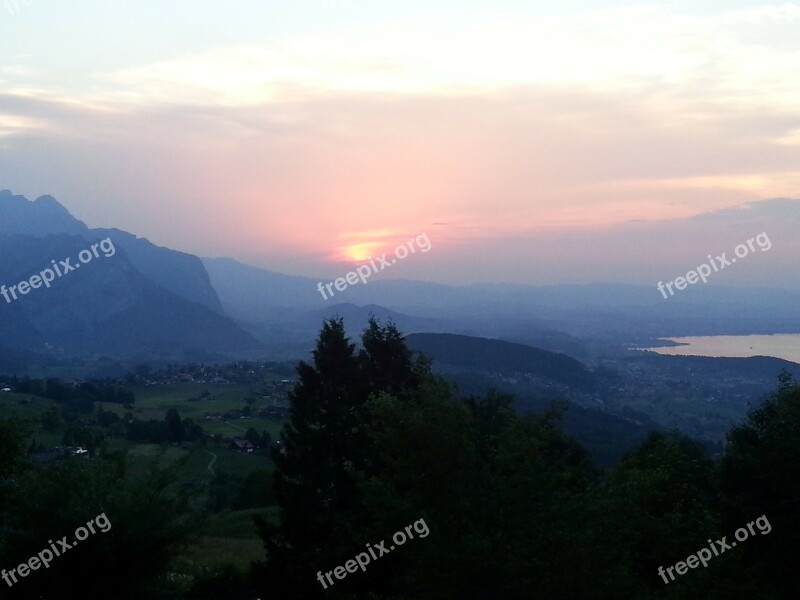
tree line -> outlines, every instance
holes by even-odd
[[[486,600],[664,598],[687,599],[800,598],[800,577],[797,570],[800,505],[800,387],[784,373],[775,394],[728,435],[724,457],[714,461],[700,444],[676,432],[654,433],[606,473],[595,466],[586,450],[561,431],[558,409],[535,416],[521,416],[511,409],[512,398],[499,394],[460,399],[449,384],[432,373],[428,360],[411,354],[396,327],[371,321],[361,338],[360,350],[346,337],[343,322],[334,318],[323,325],[311,363],[298,365],[299,380],[291,396],[290,418],[282,433],[285,451],[276,453],[275,493],[282,514],[279,524],[256,520],[265,546],[265,560],[253,565],[253,575],[260,597],[368,599]],[[343,563],[371,541],[385,539],[404,524],[423,517],[432,533],[425,539],[324,590],[315,575]],[[726,536],[765,514],[773,528],[768,536],[756,536],[709,563],[666,584],[658,574],[659,566],[672,566],[713,540]]]
[[[371,600],[596,599],[784,599],[800,597],[800,575],[797,570],[800,509],[800,386],[784,374],[774,394],[728,434],[723,458],[712,459],[700,444],[676,432],[654,433],[609,470],[600,470],[583,447],[563,432],[558,408],[533,416],[516,414],[507,395],[460,397],[449,383],[432,373],[430,361],[409,351],[397,328],[371,320],[357,347],[346,335],[343,322],[335,318],[324,323],[311,361],[298,364],[298,381],[291,395],[290,418],[273,453],[276,469],[270,484],[260,472],[232,495],[231,482],[219,477],[210,510],[256,506],[275,500],[280,518],[253,524],[264,542],[264,559],[253,565],[248,582],[229,571],[199,582],[190,593],[178,597],[167,575],[170,563],[205,516],[191,502],[190,491],[175,485],[176,472],[159,468],[132,479],[124,455],[99,453],[93,460],[36,465],[26,459],[27,434],[24,424],[0,420],[0,567],[9,568],[39,550],[43,540],[67,534],[92,515],[106,513],[115,525],[107,534],[84,544],[10,592],[0,587],[0,597],[26,597],[248,599],[254,598]],[[315,575],[345,563],[366,547],[423,518],[431,533],[323,590]],[[667,584],[657,570],[681,562],[693,553],[765,514],[772,532],[754,537]],[[185,435],[184,421],[175,413],[162,425],[174,439]]]

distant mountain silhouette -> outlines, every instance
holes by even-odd
[[[108,258],[103,255],[55,280],[50,288],[40,287],[10,303],[0,296],[0,347],[9,352],[32,352],[62,356],[92,356],[181,358],[211,355],[218,357],[248,355],[262,349],[262,345],[221,312],[221,306],[200,259],[194,256],[153,245],[148,241],[119,230],[89,229],[50,197],[43,197],[33,202],[3,191],[0,195],[0,284],[15,285],[51,266],[51,260],[59,261],[68,257],[76,265],[78,253],[101,239],[110,237],[117,252]]]
[[[424,332],[428,333],[441,332],[452,332],[454,324],[446,320],[413,316],[375,304],[360,306],[350,303],[341,303],[316,311],[305,313],[310,316],[315,316],[319,327],[325,319],[336,317],[342,317],[349,334],[355,337],[359,335],[368,324],[369,318],[373,316],[383,323],[393,322],[404,333]]]
[[[139,238],[129,233],[116,229],[92,229],[92,233],[102,238],[110,237],[118,248],[122,248],[133,265],[150,280],[162,287],[190,301],[200,304],[222,314],[223,309],[217,294],[211,283],[209,276],[199,257],[186,253],[155,245],[144,238]]]
[[[0,195],[0,234],[10,235],[15,234],[41,237],[53,234],[71,234],[83,236],[88,230],[87,226],[82,222],[76,219],[59,203],[51,196],[43,196],[32,202],[28,201],[24,196],[12,194],[10,190],[1,190]]]
[[[159,246],[118,229],[90,229],[48,195],[32,202],[4,190],[0,195],[0,236],[5,254],[0,255],[0,283],[13,284],[38,272],[52,260],[74,254],[100,238],[112,237],[121,263],[130,265],[133,287],[108,279],[113,289],[93,288],[122,312],[132,310],[118,294],[127,294],[132,301],[165,302],[163,314],[175,314],[176,322],[152,321],[159,313],[142,305],[140,312],[129,312],[130,329],[124,335],[140,349],[160,344],[164,347],[213,349],[218,340],[222,349],[241,348],[246,352],[259,347],[254,337],[270,349],[270,356],[278,359],[289,350],[293,358],[308,351],[323,318],[344,313],[348,330],[357,335],[371,312],[383,320],[392,318],[405,333],[448,333],[507,340],[591,361],[609,351],[650,344],[654,337],[693,335],[800,332],[799,293],[795,291],[698,285],[665,300],[653,286],[606,284],[535,286],[499,284],[447,285],[418,281],[386,279],[382,272],[365,284],[352,285],[325,300],[316,288],[330,279],[286,275],[254,267],[226,258],[201,258]],[[37,352],[58,340],[57,347],[90,349],[93,335],[98,343],[108,331],[122,332],[123,325],[112,320],[119,313],[94,311],[107,317],[106,329],[57,326],[58,306],[38,307],[44,297],[57,298],[52,289],[46,294],[30,294],[23,306],[9,307],[0,318],[0,335]],[[793,209],[797,202],[775,201],[763,205],[776,212]],[[175,302],[186,302],[214,313],[214,318],[189,308],[173,310]],[[173,294],[156,300],[149,287]],[[142,323],[145,314],[157,331],[150,332]],[[67,254],[53,254],[59,243],[70,250]],[[34,242],[9,242],[15,235]],[[199,321],[191,323],[179,315],[191,315]],[[183,328],[177,340],[172,326]],[[124,349],[105,340],[104,346]],[[77,304],[70,309],[81,313]]]
[[[434,330],[505,339],[574,355],[589,356],[591,352],[577,338],[614,339],[615,343],[642,344],[655,337],[764,333],[792,333],[800,331],[800,316],[796,309],[800,299],[799,291],[763,288],[732,288],[709,284],[695,286],[665,300],[655,287],[614,283],[540,286],[488,283],[459,286],[407,280],[374,279],[348,287],[327,300],[323,300],[316,285],[329,279],[290,276],[243,264],[230,258],[202,259],[226,313],[247,323],[283,322],[288,315],[345,304],[361,306],[378,305],[395,312],[448,324]]]
[[[40,238],[56,234],[72,234],[92,242],[111,236],[115,246],[125,249],[131,263],[143,274],[157,284],[192,302],[196,302],[218,312],[222,312],[222,307],[202,263],[198,257],[166,248],[155,246],[147,240],[117,229],[90,229],[81,221],[72,216],[67,210],[51,196],[43,196],[31,202],[23,197],[5,190],[0,192],[0,235],[22,235]]]
[[[247,321],[256,322],[261,320],[276,307],[289,307],[299,309],[306,309],[325,306],[325,302],[315,288],[317,281],[311,278],[286,275],[250,266],[228,258],[203,258],[202,262],[221,301],[224,311],[235,318]]]

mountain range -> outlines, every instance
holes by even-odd
[[[447,285],[409,280],[375,280],[353,286],[325,301],[316,289],[319,279],[275,273],[227,258],[202,258],[158,245],[119,229],[90,229],[49,195],[30,201],[7,190],[0,192],[0,283],[9,286],[30,278],[55,260],[72,257],[99,240],[111,239],[117,251],[112,258],[99,257],[82,270],[58,279],[50,289],[38,289],[10,304],[0,300],[0,348],[62,356],[93,356],[169,358],[258,356],[283,360],[307,357],[323,319],[336,315],[345,316],[350,335],[357,335],[371,314],[394,322],[406,333],[443,333],[499,339],[564,354],[585,361],[668,336],[800,332],[800,291],[699,285],[666,300],[653,287],[615,284],[533,286],[502,284]]]
[[[260,351],[261,344],[223,313],[221,304],[200,259],[192,255],[156,246],[147,240],[116,229],[91,229],[74,217],[51,196],[43,196],[32,202],[7,190],[0,192],[0,282],[9,287],[30,278],[64,259],[78,264],[78,254],[100,240],[109,239],[116,251],[110,256],[100,255],[87,264],[56,279],[49,288],[41,287],[11,302],[0,299],[0,348],[64,356],[92,356],[181,358],[238,355]]]

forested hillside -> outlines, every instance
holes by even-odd
[[[371,321],[361,337],[360,349],[346,337],[342,320],[326,321],[310,363],[299,363],[283,430],[259,433],[253,428],[228,444],[218,432],[241,429],[234,421],[271,397],[264,414],[276,414],[275,394],[286,384],[284,378],[265,390],[261,366],[243,364],[213,369],[197,366],[155,373],[143,368],[130,376],[131,387],[4,378],[15,392],[0,392],[0,400],[14,406],[0,422],[0,560],[12,584],[0,588],[0,598],[67,597],[177,599],[325,598],[386,600],[511,599],[791,599],[800,592],[797,573],[800,491],[800,386],[786,373],[771,398],[729,434],[724,457],[714,459],[701,445],[676,432],[652,432],[610,468],[600,469],[587,450],[561,428],[564,415],[558,405],[526,415],[514,410],[514,399],[504,394],[460,397],[449,382],[433,373],[429,359],[411,350],[398,329]],[[206,392],[180,401],[175,393],[184,379],[254,382],[255,393],[240,410],[199,422],[178,414],[200,415],[216,402],[229,406],[240,397],[234,388],[216,398]],[[96,515],[110,524],[35,574],[17,566],[47,547],[48,540],[67,534]],[[63,432],[63,456],[88,451],[85,456],[56,460],[42,443]]]

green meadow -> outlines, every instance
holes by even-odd
[[[231,410],[241,410],[246,406],[245,397],[257,398],[250,406],[254,414],[272,404],[270,400],[256,397],[250,385],[182,383],[152,386],[126,386],[126,390],[133,392],[136,398],[135,406],[132,412],[138,420],[163,420],[168,409],[175,408],[183,418],[190,418],[207,432],[213,434],[217,433],[227,437],[243,436],[251,426],[260,433],[264,429],[276,440],[283,424],[277,421],[259,418],[246,418],[227,421],[204,420],[206,413],[222,414]],[[129,411],[120,405],[104,404],[103,409],[112,411],[122,416]],[[209,395],[205,398],[199,399],[204,393]]]
[[[171,470],[171,490],[188,494],[192,513],[206,515],[196,531],[190,536],[172,563],[166,576],[168,586],[177,591],[186,591],[200,578],[217,574],[227,569],[234,577],[244,579],[252,562],[264,559],[263,546],[252,518],[257,515],[272,521],[279,517],[275,506],[245,510],[213,509],[212,493],[235,493],[248,475],[257,471],[273,471],[274,465],[268,451],[260,450],[249,455],[230,450],[226,441],[203,440],[187,448],[170,444],[133,443],[96,424],[96,412],[79,416],[84,425],[105,430],[104,450],[111,453],[124,453],[127,458],[126,478],[142,477],[153,471]],[[257,396],[250,385],[222,385],[181,383],[155,386],[126,386],[126,390],[133,392],[136,400],[132,409],[113,403],[99,403],[95,405],[124,417],[128,413],[141,420],[164,420],[167,411],[173,408],[184,418],[191,418],[209,434],[219,433],[226,438],[244,435],[249,427],[269,432],[273,439],[278,439],[282,422],[258,418],[233,419],[229,421],[204,420],[206,413],[222,414],[231,410],[241,410],[248,405],[245,398],[256,398],[249,406],[254,413],[273,404],[271,399]],[[55,409],[61,416],[62,405],[47,398],[6,392],[0,394],[0,415],[26,422],[31,440],[48,448],[62,444],[67,424],[60,422],[50,432],[44,429],[41,416]]]

